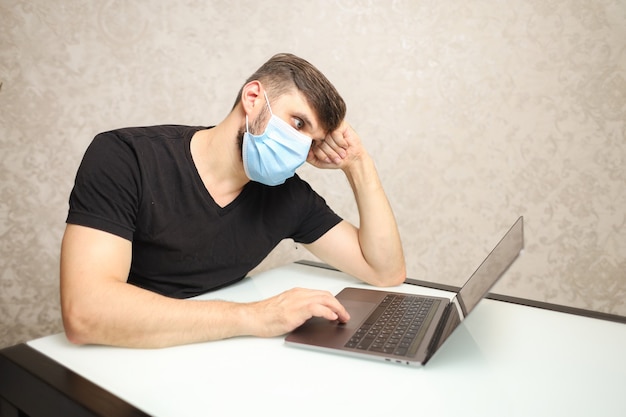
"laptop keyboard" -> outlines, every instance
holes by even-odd
[[[389,294],[366,320],[346,344],[345,347],[361,350],[365,350],[402,356],[410,356],[414,355],[427,328],[427,324],[431,319],[440,301],[418,296],[395,294]]]

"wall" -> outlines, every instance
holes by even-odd
[[[374,156],[400,225],[410,277],[460,285],[519,214],[526,218],[526,251],[495,290],[502,293],[617,314],[626,315],[626,49],[626,4],[621,0],[520,0],[502,1],[408,0],[262,1],[91,1],[1,0],[0,11],[0,347],[61,331],[58,301],[58,254],[73,177],[86,147],[97,132],[118,127],[166,123],[213,124],[225,117],[243,80],[275,52],[289,51],[309,59],[330,77],[349,104],[348,118]],[[358,222],[350,191],[340,172],[319,172],[308,166],[300,171],[343,217]],[[283,242],[257,270],[311,256],[292,242]]]

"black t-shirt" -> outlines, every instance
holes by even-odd
[[[302,243],[312,243],[342,220],[310,186],[296,175],[281,185],[273,187],[250,181],[234,201],[222,208],[212,199],[194,165],[190,150],[191,137],[202,127],[168,125],[115,130],[97,135],[88,148],[81,163],[70,198],[67,222],[106,231],[132,241],[132,262],[128,282],[167,296],[185,298],[227,285],[243,278],[253,268],[260,263],[281,240],[289,238]]]

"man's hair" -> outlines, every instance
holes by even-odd
[[[248,83],[255,80],[260,81],[266,88],[270,97],[274,98],[291,91],[294,87],[302,93],[317,116],[322,127],[326,133],[333,131],[338,128],[346,113],[346,106],[344,101],[330,81],[316,68],[307,61],[292,54],[282,53],[273,56],[245,81],[244,86]],[[243,85],[239,92],[233,108],[240,102],[243,89]]]

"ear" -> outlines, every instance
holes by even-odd
[[[263,92],[263,88],[261,84],[258,80],[248,82],[242,89],[241,101],[244,111],[249,116],[261,107],[258,107],[262,99],[264,103]]]

